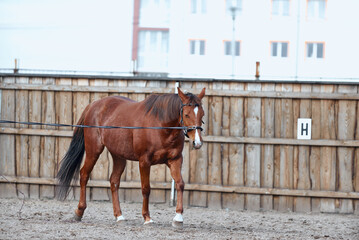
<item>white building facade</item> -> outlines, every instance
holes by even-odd
[[[312,78],[359,78],[359,71],[355,60],[359,52],[358,44],[359,38],[357,31],[359,23],[359,18],[355,11],[359,5],[358,1],[352,0],[341,1],[337,0],[134,0],[134,26],[132,59],[138,72],[153,72],[164,73],[170,76],[249,78],[254,77],[256,69],[256,62],[260,62],[260,73],[262,78],[284,78],[289,79]],[[234,5],[238,10],[234,21],[234,39],[233,37],[233,19],[229,8]]]
[[[253,79],[256,71],[256,62],[260,62],[260,79],[307,79],[312,78],[335,79],[359,79],[359,70],[357,58],[359,54],[359,25],[359,0],[128,0],[124,1],[112,0],[103,1],[95,0],[31,0],[1,0],[0,5],[0,68],[14,68],[14,59],[19,59],[21,69],[30,69],[115,72],[113,74],[130,74],[134,71],[139,74],[151,74],[178,77],[198,77],[221,78]],[[237,9],[234,24],[234,35],[232,17],[230,7]]]

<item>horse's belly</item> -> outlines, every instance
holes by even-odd
[[[122,146],[119,148],[114,149],[108,148],[108,149],[111,154],[112,155],[123,159],[130,160],[138,161],[138,160],[134,154],[132,149],[128,148],[123,148],[123,146]]]
[[[124,132],[129,131],[129,130],[116,129],[117,133],[118,134],[109,134],[105,135],[104,140],[104,144],[110,153],[115,156],[126,159],[131,160],[137,160],[135,155],[134,152],[131,135]],[[122,131],[122,133],[119,132]]]

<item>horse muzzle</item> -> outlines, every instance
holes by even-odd
[[[197,149],[201,148],[201,147],[203,144],[202,137],[201,139],[200,131],[203,131],[203,128],[199,126],[191,126],[193,127],[189,127],[185,132],[185,135],[192,140],[193,148]],[[188,132],[190,132],[191,131],[195,131],[194,139],[192,139],[188,136]]]
[[[200,149],[203,144],[203,142],[202,141],[198,142],[194,141],[191,143],[193,144],[193,148],[198,149]]]

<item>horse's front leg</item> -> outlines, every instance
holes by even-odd
[[[144,218],[145,221],[144,224],[148,224],[153,222],[151,218],[150,219],[149,206],[150,186],[150,170],[151,166],[145,162],[144,161],[140,161],[139,165],[141,178],[141,186],[143,199],[143,203],[142,214]]]
[[[170,170],[172,178],[173,178],[176,184],[177,196],[176,214],[173,220],[173,224],[172,225],[176,227],[180,227],[183,226],[183,215],[182,217],[183,211],[183,200],[184,182],[182,178],[181,172],[183,157],[181,156],[177,159],[171,160],[167,162],[167,164]]]

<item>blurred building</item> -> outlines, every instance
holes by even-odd
[[[359,69],[357,65],[359,34],[357,34],[359,22],[359,0],[169,0],[128,0],[124,1],[112,0],[101,1],[97,0],[31,0],[0,0],[0,68],[14,68],[14,59],[18,59],[20,69],[89,71],[118,74],[137,74],[180,77],[239,78],[254,79],[256,68],[256,62],[260,62],[260,79],[268,79],[339,78],[352,78],[359,79]]]
[[[134,70],[141,74],[156,74],[173,76],[254,78],[256,67],[256,61],[260,62],[260,73],[263,78],[348,78],[359,77],[355,59],[359,52],[357,45],[359,37],[354,29],[358,29],[359,18],[356,10],[359,5],[357,0],[340,1],[336,0],[134,0],[132,58]],[[233,12],[235,17],[233,22]]]

